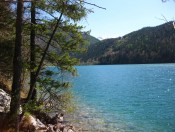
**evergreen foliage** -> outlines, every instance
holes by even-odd
[[[11,17],[10,3],[6,2],[0,2],[0,8],[1,6],[0,13],[4,14],[0,18],[0,41],[1,53],[0,53],[2,61],[0,65],[4,71],[4,67],[9,64],[13,75],[12,92],[11,91],[12,98],[10,111],[13,123],[16,131],[19,131],[18,122],[19,117],[18,112],[20,103],[23,107],[23,112],[27,111],[31,112],[37,110],[58,110],[68,108],[70,103],[66,101],[71,99],[71,94],[67,92],[67,88],[71,86],[69,82],[63,79],[61,80],[53,78],[52,79],[53,73],[47,70],[47,65],[54,65],[59,69],[58,73],[54,73],[56,78],[60,78],[64,72],[68,72],[72,75],[76,75],[76,69],[72,66],[78,64],[79,60],[71,55],[80,52],[85,51],[86,47],[85,44],[87,43],[84,38],[82,30],[83,27],[78,25],[77,22],[87,15],[91,10],[86,9],[83,2],[78,0],[54,0],[30,1],[26,2],[21,0],[17,0],[17,4],[13,5],[13,9],[16,9],[16,14],[14,13],[17,18],[15,25],[16,25],[16,33],[13,29],[15,28],[13,24],[16,18]],[[20,91],[23,89],[25,81],[23,81],[24,76],[26,80],[30,80],[30,86],[28,96],[25,100],[21,103]],[[12,26],[9,25],[9,22],[12,22]],[[30,72],[33,76],[28,76]],[[13,69],[12,66],[12,57],[13,59]],[[6,5],[4,7],[4,3],[9,3]],[[32,46],[32,48],[28,48]],[[57,105],[55,104],[60,103]]]
[[[12,72],[12,62],[13,56],[14,42],[15,38],[14,29],[13,24],[14,26],[14,20],[15,20],[13,16],[14,15],[12,11],[11,10],[10,3],[0,2],[0,35],[0,73],[2,76],[6,76],[8,79],[11,76]]]
[[[94,64],[134,64],[155,63],[174,63],[175,61],[175,31],[173,27],[172,22],[169,22],[162,25],[155,27],[147,27],[137,31],[133,32],[122,37],[111,39],[107,39],[97,43],[93,45],[90,45],[87,53],[80,57],[83,62]]]

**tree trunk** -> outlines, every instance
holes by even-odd
[[[34,90],[35,87],[34,87],[38,78],[39,74],[41,69],[46,56],[48,50],[51,43],[53,39],[55,34],[60,22],[63,15],[63,13],[61,13],[59,19],[58,19],[54,29],[50,37],[49,41],[48,41],[42,57],[38,66],[37,65],[37,70],[33,79],[33,81],[34,81],[30,87],[30,91],[27,98],[26,103],[30,101],[34,92],[37,92],[35,91]]]
[[[31,68],[30,77],[30,87],[29,94],[32,94],[31,100],[32,99],[33,101],[36,97],[36,93],[35,82],[35,78],[34,80],[35,76],[35,72],[34,70],[36,65],[36,64],[35,60],[36,62],[35,55],[35,40],[36,32],[35,34],[36,30],[35,32],[36,18],[35,19],[36,15],[35,2],[35,1],[32,1],[31,4],[31,27],[30,42],[30,70]],[[32,91],[32,86],[34,86],[34,90],[33,93],[32,93],[31,89]]]
[[[23,12],[23,0],[18,0],[17,3],[17,11],[16,28],[16,32],[15,47],[13,61],[13,77],[12,88],[11,97],[10,112],[11,118],[15,126],[15,131],[18,132],[19,130],[19,115],[20,97],[21,82],[22,64],[22,58],[21,54],[22,40],[22,30]]]

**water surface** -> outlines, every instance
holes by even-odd
[[[79,77],[77,77],[73,80],[74,86],[73,90],[78,101],[80,105],[80,110],[84,116],[83,120],[88,122],[95,127],[91,127],[96,131],[115,131],[127,131],[135,132],[139,131],[148,132],[171,132],[175,131],[175,64],[150,64],[146,65],[111,65],[89,66],[77,66]]]

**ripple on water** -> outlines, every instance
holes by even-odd
[[[135,126],[137,125],[132,124],[132,122],[125,122],[121,120],[119,117],[117,121],[112,119],[111,116],[113,116],[108,114],[109,113],[101,113],[98,112],[94,109],[88,107],[84,105],[83,104],[83,108],[81,105],[81,107],[79,106],[75,112],[67,116],[67,119],[74,124],[77,128],[81,128],[82,131],[97,132],[120,132],[139,131],[143,131]],[[105,114],[105,116],[108,115],[109,118],[107,119],[104,118],[104,115]]]

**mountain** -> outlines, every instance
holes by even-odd
[[[96,43],[100,42],[100,40],[86,33],[83,34],[84,39],[88,41],[90,45],[92,45]]]
[[[122,37],[115,38],[103,40],[98,42],[94,44],[89,45],[87,53],[83,54],[80,58],[82,63],[91,64],[134,64],[155,63],[174,63],[175,61],[175,30],[173,27],[172,22],[168,22],[159,26],[153,27],[146,27],[128,34]]]

